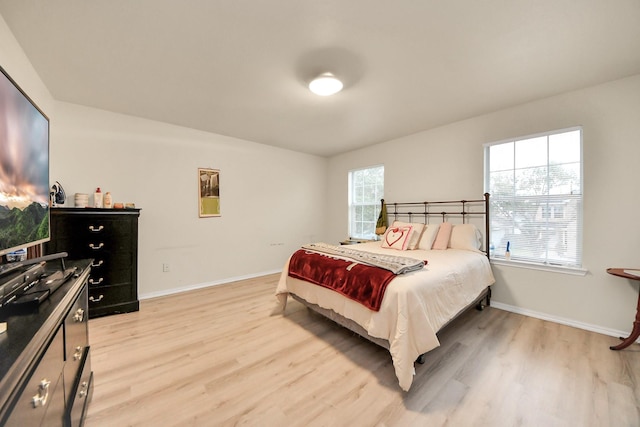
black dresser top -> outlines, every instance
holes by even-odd
[[[108,209],[103,208],[83,207],[51,207],[51,213],[54,214],[58,213],[73,214],[100,214],[127,215],[134,215],[139,216],[141,210],[140,208]]]

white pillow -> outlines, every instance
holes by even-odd
[[[405,227],[410,226],[412,227],[412,231],[408,245],[407,250],[414,250],[418,248],[418,244],[419,242],[425,227],[425,224],[419,223],[409,223],[395,220],[397,221],[393,221],[392,227]]]
[[[454,224],[452,230],[449,243],[449,247],[455,249],[461,249],[474,251],[478,251],[481,246],[481,234],[474,224]]]
[[[417,247],[422,250],[431,250],[440,226],[439,222],[435,224],[427,224]]]
[[[394,227],[392,226],[387,229],[382,239],[382,248],[387,248],[401,250],[407,250],[411,235],[413,230],[411,226],[399,227]]]

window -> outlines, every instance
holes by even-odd
[[[542,265],[575,268],[581,268],[582,257],[582,128],[572,128],[485,145],[485,188],[490,194],[490,216],[491,238],[490,246],[493,250],[495,259],[504,259],[507,243],[510,242],[510,259]]]
[[[375,230],[377,221],[384,192],[384,166],[377,166],[373,167],[349,171],[349,237],[356,239],[376,239]]]

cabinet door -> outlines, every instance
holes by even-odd
[[[71,392],[71,387],[80,373],[86,348],[88,347],[88,290],[86,285],[66,317],[64,322],[65,338],[65,359],[64,374],[65,386],[67,394],[66,399],[68,403],[72,399]]]
[[[93,390],[93,375],[91,370],[90,353],[90,348],[86,347],[84,355],[81,360],[81,370],[76,380],[71,388],[71,392],[73,396],[68,405],[67,414],[68,418],[66,424],[71,427],[81,426],[85,417],[88,404],[91,399]]]
[[[60,327],[18,399],[6,426],[11,427],[38,426],[42,425],[53,426],[62,426],[65,405],[64,398],[62,375],[62,371],[64,363],[64,352],[63,331]]]

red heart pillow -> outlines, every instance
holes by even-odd
[[[413,226],[403,226],[401,227],[390,227],[385,233],[382,240],[382,247],[387,248],[401,250],[407,250]]]

